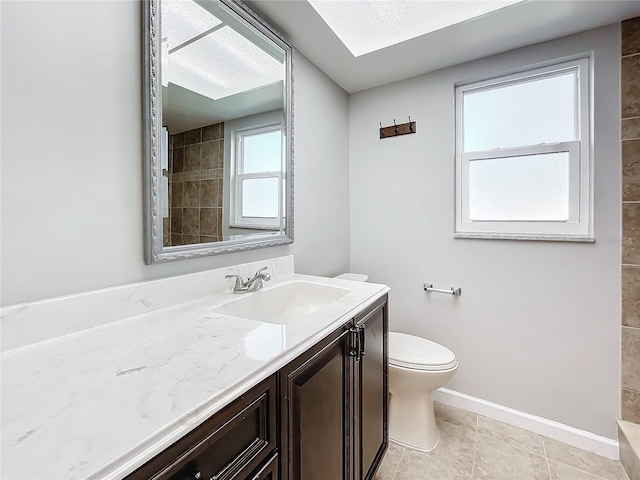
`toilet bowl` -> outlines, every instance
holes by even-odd
[[[389,387],[390,393],[389,418],[389,436],[394,442],[423,451],[429,451],[436,447],[440,437],[435,418],[432,394],[433,390],[444,386],[453,378],[458,366],[454,353],[446,347],[420,337],[396,332],[389,332]]]

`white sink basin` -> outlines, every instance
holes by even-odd
[[[214,312],[237,317],[269,323],[283,325],[297,321],[348,294],[350,290],[343,288],[308,282],[297,281],[272,288],[251,293],[243,294],[245,296],[216,308]]]

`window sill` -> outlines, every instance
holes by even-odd
[[[458,232],[454,232],[454,238],[459,239],[482,239],[505,240],[517,240],[540,241],[576,242],[592,243],[596,242],[594,236],[584,235],[561,235],[539,234],[519,234],[497,233],[486,233],[470,232],[466,233]]]

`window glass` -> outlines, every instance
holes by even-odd
[[[554,153],[474,160],[469,163],[469,219],[477,221],[567,221],[569,217],[569,152]]]
[[[576,70],[568,70],[561,74],[550,77],[542,77],[513,84],[495,85],[490,88],[467,91],[463,97],[463,148],[465,152],[482,151],[495,149],[579,140],[576,136]]]
[[[243,136],[243,148],[244,152],[243,165],[243,173],[276,172],[281,171],[282,160],[281,149],[282,134],[280,130],[266,132]]]
[[[242,217],[274,218],[278,216],[278,178],[260,178],[256,179],[242,179]]]

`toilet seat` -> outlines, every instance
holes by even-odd
[[[401,367],[424,371],[438,371],[449,370],[457,367],[457,361],[453,352],[444,346],[421,337],[397,332],[389,332],[389,364]]]

